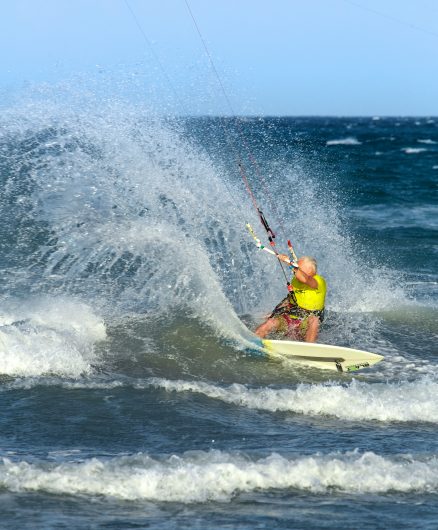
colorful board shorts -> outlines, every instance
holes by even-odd
[[[299,335],[304,336],[306,332],[308,323],[308,318],[313,315],[319,318],[320,322],[322,322],[324,318],[324,310],[312,311],[305,310],[301,308],[297,308],[292,312],[283,312],[275,315],[275,318],[281,319],[279,329],[279,331],[287,335],[294,336]]]

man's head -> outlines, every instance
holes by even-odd
[[[310,256],[303,256],[298,259],[298,264],[300,269],[304,271],[307,275],[314,276],[317,272],[317,264],[316,259]]]

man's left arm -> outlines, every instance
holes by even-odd
[[[317,289],[318,287],[318,283],[313,276],[311,276],[307,274],[299,268],[298,267],[294,267],[295,275],[298,280],[302,283],[308,284],[310,288]],[[287,255],[281,254],[277,254],[277,258],[287,263],[290,263],[289,259]]]
[[[298,268],[296,268],[295,271],[295,277],[302,283],[306,284],[310,287],[314,289],[318,289],[318,283],[316,279],[312,276],[305,273],[305,272]]]

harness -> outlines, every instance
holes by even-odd
[[[320,310],[310,310],[300,307],[297,302],[295,294],[294,295],[293,291],[288,294],[289,295],[285,298],[275,307],[270,316],[270,318],[280,316],[284,317],[287,323],[289,324],[289,319],[302,321],[313,315],[319,318],[321,322],[324,320],[324,308]]]

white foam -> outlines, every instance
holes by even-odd
[[[37,376],[49,373],[75,377],[92,371],[91,364],[96,360],[93,348],[93,343],[106,337],[105,327],[101,319],[93,313],[90,307],[80,302],[63,298],[45,298],[8,301],[2,304],[2,315],[0,327],[0,373],[15,376]]]
[[[425,148],[421,148],[405,147],[407,148],[403,148],[400,150],[407,154],[418,154],[427,151],[427,149]]]
[[[340,139],[330,140],[326,142],[327,147],[328,146],[339,145],[360,145],[363,143],[353,137],[346,137],[348,138]]]
[[[65,388],[71,390],[79,390],[83,389],[92,390],[108,390],[124,387],[129,387],[136,386],[126,381],[116,380],[97,379],[94,373],[90,375],[85,372],[76,378],[70,379],[64,375],[27,376],[22,378],[17,378],[11,381],[5,382],[0,386],[0,391],[7,391],[19,389],[24,389],[28,390],[35,387],[56,387]]]
[[[15,492],[30,491],[41,491],[62,495],[84,495],[112,497],[127,500],[141,500],[190,503],[214,501],[229,501],[232,497],[242,493],[267,491],[272,489],[283,490],[293,488],[314,493],[329,493],[334,490],[356,494],[396,492],[433,493],[438,492],[438,462],[435,456],[416,459],[410,456],[383,457],[371,452],[361,454],[357,452],[337,453],[289,458],[275,453],[265,458],[254,459],[247,455],[213,451],[209,452],[197,451],[178,456],[174,455],[163,459],[155,459],[143,454],[103,460],[95,458],[81,462],[70,462],[62,464],[15,462],[5,457],[0,465],[0,484],[2,488]]]
[[[252,388],[238,383],[227,386],[222,386],[204,382],[153,378],[145,380],[129,379],[122,380],[82,379],[71,381],[55,378],[28,378],[7,383],[1,386],[4,391],[19,388],[31,388],[36,385],[58,386],[72,390],[85,388],[95,390],[129,387],[141,390],[150,387],[161,388],[169,392],[189,392],[201,394],[209,398],[246,408],[274,412],[287,412],[312,416],[330,416],[349,421],[412,422],[438,423],[438,402],[436,398],[438,391],[438,382],[420,372],[437,371],[435,366],[417,366],[420,375],[418,380],[410,382],[369,382],[354,380],[347,384],[336,383],[316,384],[301,384],[294,388],[276,388],[268,387]],[[400,357],[403,366],[411,373],[416,367]]]
[[[436,144],[437,142],[431,139],[418,139],[417,142],[420,143],[430,145]]]
[[[202,382],[172,381],[164,379],[152,379],[152,384],[168,391],[200,393],[209,397],[239,406],[268,411],[285,411],[309,415],[327,415],[346,420],[375,420],[383,422],[395,421],[402,422],[425,422],[438,423],[438,401],[436,397],[438,390],[438,382],[426,378],[413,382],[387,383],[368,383],[354,380],[348,384],[300,384],[296,389],[282,388],[252,388],[239,384],[223,387]]]

